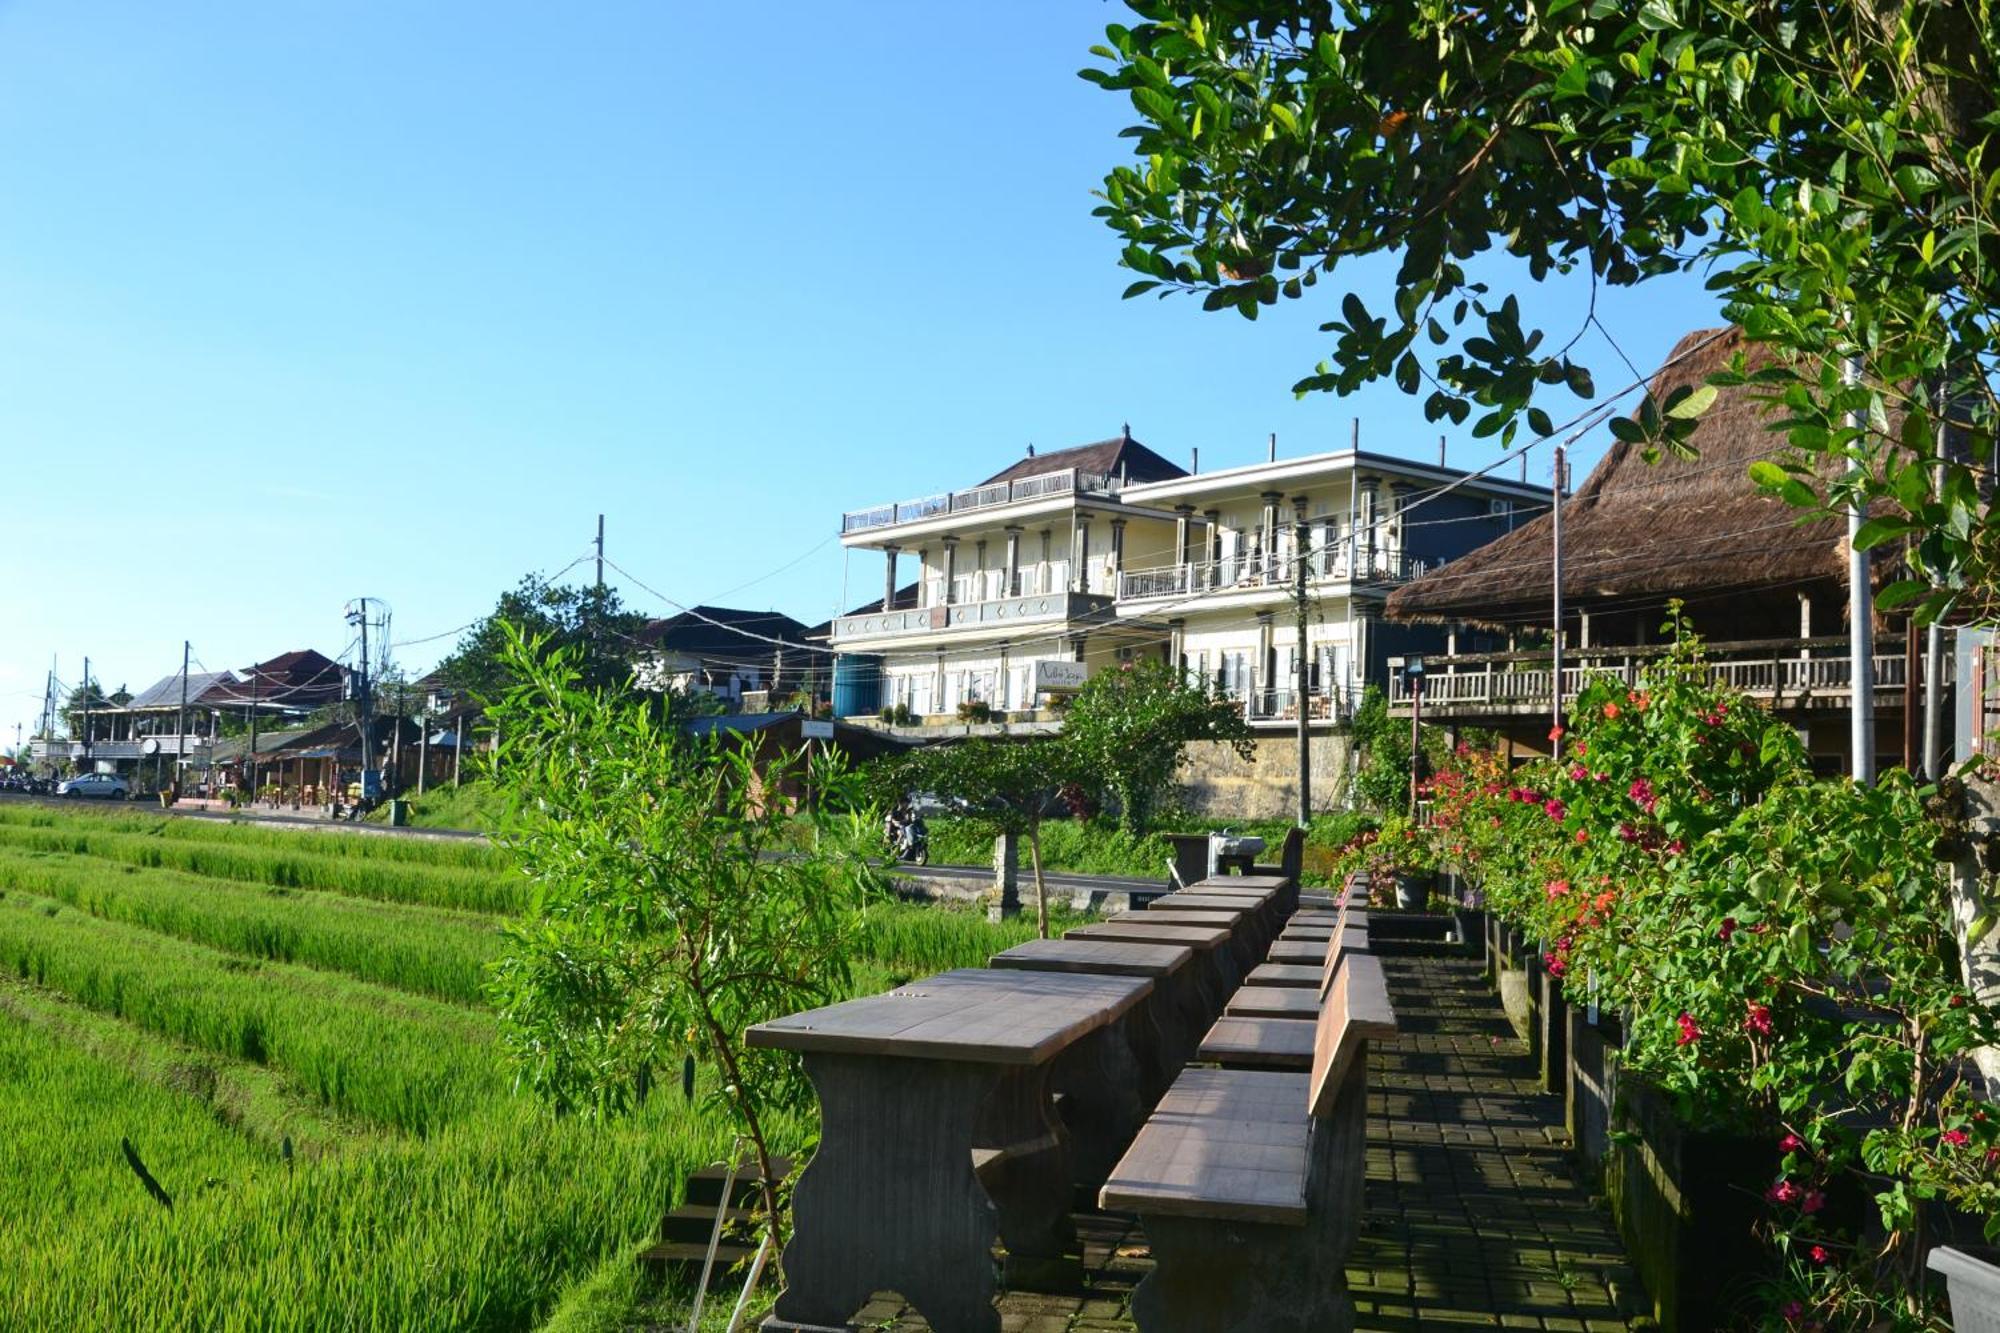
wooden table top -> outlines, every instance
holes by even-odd
[[[1161,910],[1182,910],[1202,908],[1243,912],[1253,912],[1261,910],[1263,902],[1239,896],[1203,894],[1187,891],[1168,895],[1154,900],[1145,910],[1145,915]]]
[[[1186,887],[1204,891],[1210,888],[1225,888],[1247,892],[1258,892],[1277,893],[1286,888],[1291,881],[1285,876],[1244,874],[1246,875],[1219,875],[1206,877]]]
[[[1131,942],[1100,939],[1065,938],[1028,941],[993,956],[988,966],[995,968],[1148,977],[1156,978],[1171,975],[1192,960],[1193,950],[1183,945]]]
[[[1110,940],[1140,943],[1171,943],[1205,951],[1227,946],[1232,938],[1232,931],[1223,925],[1209,926],[1148,923],[1143,919],[1151,913],[1127,913],[1112,921],[1072,928],[1064,938]]]
[[[1153,990],[1148,978],[1091,974],[985,969],[959,969],[916,981],[895,990],[789,1016],[749,1028],[745,1036],[750,1046],[812,1052],[936,1059],[1007,1065],[1042,1064],[1083,1036],[1118,1019]]]
[[[1199,905],[1186,907],[1178,906],[1151,908],[1135,913],[1118,915],[1111,919],[1146,921],[1162,924],[1209,926],[1221,925],[1234,926],[1250,916],[1256,909],[1245,907],[1206,907]]]

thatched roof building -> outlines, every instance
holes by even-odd
[[[1779,455],[1787,447],[1760,389],[1724,388],[1690,437],[1697,458],[1666,457],[1650,465],[1632,443],[1616,442],[1563,508],[1564,602],[1593,615],[1592,637],[1599,642],[1645,642],[1669,599],[1684,599],[1697,629],[1713,641],[1788,637],[1799,632],[1799,596],[1810,597],[1816,634],[1834,631],[1846,578],[1846,524],[1826,515],[1800,522],[1801,512],[1760,493],[1746,476],[1751,462]],[[1392,619],[1509,627],[1548,624],[1551,595],[1551,519],[1544,515],[1393,593],[1385,608]],[[1661,403],[1680,385],[1698,386],[1742,351],[1753,370],[1770,356],[1733,328],[1689,333],[1674,350],[1688,356],[1654,378],[1650,392]]]

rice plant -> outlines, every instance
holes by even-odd
[[[154,1032],[223,1056],[276,1066],[318,1102],[419,1135],[433,1131],[504,1091],[492,1052],[493,1020],[484,1014],[297,966],[244,959],[119,922],[100,920],[36,895],[10,891],[0,901],[0,964],[18,976]]]
[[[525,880],[498,872],[359,855],[314,852],[310,843],[264,845],[240,840],[156,836],[152,833],[102,828],[86,816],[50,825],[0,822],[0,847],[86,855],[143,867],[179,870],[212,877],[289,888],[317,889],[363,897],[475,911],[517,912],[528,898]]]
[[[18,890],[53,899],[101,918],[141,926],[173,937],[256,958],[293,962],[462,1003],[480,1004],[485,966],[499,954],[503,941],[492,917],[355,898],[315,891],[272,888],[57,853],[26,853],[0,847],[0,890]]]

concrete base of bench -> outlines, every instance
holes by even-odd
[[[1218,1221],[1155,1214],[1141,1216],[1155,1267],[1133,1292],[1132,1314],[1141,1333],[1351,1333],[1357,1317],[1345,1281],[1344,1258],[1353,1245],[1359,1215],[1342,1218],[1336,1228]],[[1345,1233],[1338,1238],[1323,1234],[1331,1228]]]

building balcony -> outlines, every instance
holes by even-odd
[[[38,758],[53,760],[133,760],[157,756],[168,759],[183,757],[204,759],[210,751],[210,739],[205,735],[190,734],[182,735],[164,734],[125,739],[98,739],[90,743],[87,750],[83,742],[78,740],[37,741]]]
[[[1004,630],[1013,625],[1048,625],[1102,612],[1110,606],[1109,595],[1058,588],[1049,591],[948,602],[884,612],[879,610],[837,618],[833,623],[832,643],[844,646],[863,640],[891,640],[907,636],[956,631]]]
[[[1286,554],[1266,565],[1253,554],[1217,560],[1130,570],[1120,574],[1118,596],[1121,601],[1141,601],[1154,598],[1189,597],[1212,593],[1290,587],[1294,578],[1294,560]],[[1358,561],[1344,542],[1341,547],[1307,554],[1308,580],[1348,582],[1358,585],[1395,585],[1410,581],[1439,567],[1444,562],[1383,550],[1364,552]]]
[[[1852,675],[1845,637],[1708,644],[1706,668],[1710,678],[1776,710],[1804,711],[1848,708],[1852,697]],[[1426,718],[1472,718],[1546,714],[1553,708],[1551,655],[1544,651],[1425,657],[1421,704]],[[1671,651],[1663,646],[1580,649],[1570,652],[1562,673],[1564,699],[1574,698],[1594,677],[1608,675],[1636,689],[1648,667]],[[1899,702],[1906,685],[1907,664],[1900,637],[1882,637],[1873,660],[1874,690]],[[1390,658],[1390,710],[1407,717],[1412,710],[1411,686],[1402,669],[1404,658]],[[1947,656],[1942,686],[1951,684],[1952,664]]]
[[[1297,693],[1293,688],[1252,689],[1241,698],[1245,720],[1254,728],[1280,724],[1295,726],[1298,720]],[[1306,718],[1309,723],[1347,723],[1353,719],[1353,698],[1343,692],[1312,689],[1306,693]]]
[[[1112,478],[1071,469],[1064,470],[958,491],[946,492],[844,513],[842,521],[842,536],[953,515],[1062,496],[1088,495],[1115,500],[1118,491]]]

